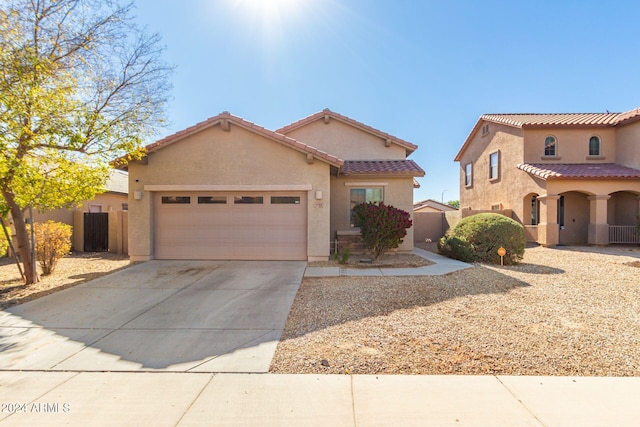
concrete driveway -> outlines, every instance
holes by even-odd
[[[92,281],[0,312],[0,370],[116,371],[267,372],[306,266],[306,262],[246,261],[149,261]]]

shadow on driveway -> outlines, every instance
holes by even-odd
[[[150,261],[54,294],[0,312],[0,366],[5,369],[20,370],[121,371],[152,370],[215,372],[267,372],[290,308],[299,286],[306,262],[218,261]]]

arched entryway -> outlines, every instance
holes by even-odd
[[[540,222],[540,205],[539,194],[535,193],[528,193],[523,200],[523,206],[522,219],[525,230],[525,235],[528,242],[538,242],[538,225]]]

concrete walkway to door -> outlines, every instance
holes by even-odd
[[[267,372],[306,266],[306,262],[252,261],[150,261],[86,283],[0,312],[0,365],[2,369],[19,370],[75,371],[149,371],[208,372]]]
[[[427,266],[411,268],[378,268],[374,267],[368,268],[317,267],[307,267],[305,273],[305,277],[329,277],[352,276],[415,276],[444,275],[456,271],[472,267],[472,265],[464,262],[453,259],[428,251],[418,248],[414,248],[413,254],[434,262]]]

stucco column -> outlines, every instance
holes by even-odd
[[[543,246],[556,246],[559,242],[559,226],[557,220],[559,195],[544,195],[537,198],[540,202],[540,222],[538,225],[538,243]]]
[[[153,259],[152,251],[153,245],[152,235],[153,225],[153,192],[136,190],[129,193],[129,205],[128,244],[130,260],[132,262],[148,261]]]
[[[607,220],[607,202],[611,195],[594,195],[587,198],[590,202],[590,220],[588,228],[588,243],[594,245],[609,245],[609,228]]]

